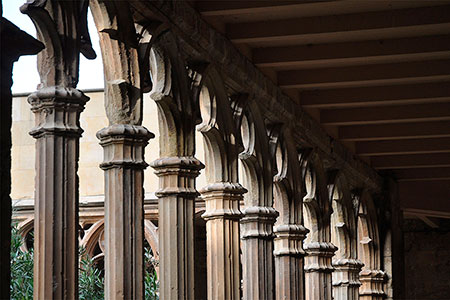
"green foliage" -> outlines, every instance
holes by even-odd
[[[154,266],[155,264],[154,258],[150,247],[144,247],[144,260],[145,272],[144,276],[145,290],[145,300],[159,300],[159,283],[157,278],[157,274]]]
[[[104,279],[101,273],[101,270],[96,267],[93,259],[89,257],[86,253],[84,248],[80,248],[80,257],[81,257],[79,273],[79,300],[104,300]]]
[[[27,252],[23,252],[20,248],[22,245],[22,240],[16,225],[13,225],[11,233],[11,286],[10,284],[11,292],[11,299],[16,300],[24,300],[33,299],[33,250],[31,249]]]
[[[23,242],[21,237],[18,231],[17,224],[13,224],[11,234],[11,300],[33,300],[33,248],[27,252],[23,252],[20,248]],[[92,259],[86,254],[84,249],[80,248],[80,252],[79,287],[79,300],[104,300],[104,280],[102,272],[96,265]],[[145,300],[159,300],[159,283],[154,265],[155,263],[150,247],[145,247],[144,251],[145,255],[145,273],[144,277],[145,285]]]

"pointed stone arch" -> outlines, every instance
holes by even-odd
[[[385,294],[383,290],[383,286],[385,278],[385,274],[381,269],[381,254],[377,215],[372,195],[366,190],[364,190],[361,195],[359,200],[358,219],[358,254],[360,259],[364,265],[360,274],[360,280],[362,284],[359,290],[360,299],[365,300],[379,300],[384,298]]]
[[[243,185],[248,191],[244,197],[244,216],[241,221],[243,285],[243,299],[273,299],[274,295],[273,258],[273,225],[278,214],[273,207],[273,163],[269,148],[269,142],[267,130],[258,107],[253,99],[249,98],[243,99],[242,95],[237,97],[233,107],[235,114],[237,126],[240,130],[240,141],[244,149],[239,155],[243,168]]]
[[[305,291],[306,299],[332,299],[332,273],[334,269],[332,266],[332,258],[337,248],[331,242],[330,218],[332,210],[329,198],[327,185],[328,181],[327,175],[319,156],[310,149],[305,149],[302,153],[300,157],[302,167],[304,186],[306,193],[303,199],[305,227],[310,231],[304,243],[304,248],[308,255],[305,259]]]
[[[289,128],[285,125],[276,124],[269,127],[269,135],[270,139],[275,171],[274,180],[274,207],[279,213],[274,229],[275,236],[274,243],[275,267],[275,299],[303,299],[304,293],[303,258],[306,254],[303,248],[302,243],[308,231],[303,227],[302,203],[303,191],[301,181],[301,172],[298,160],[298,153],[293,141]]]
[[[359,287],[361,284],[359,280],[359,273],[363,264],[357,258],[357,208],[354,207],[352,194],[344,174],[340,172],[331,171],[329,175],[329,182],[328,186],[331,204],[333,212],[331,216],[331,242],[338,247],[332,262],[335,269],[333,273],[333,295],[335,299],[359,299]]]

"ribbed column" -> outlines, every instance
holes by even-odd
[[[79,153],[79,141],[82,131],[79,124],[80,114],[89,98],[74,88],[48,87],[31,94],[28,99],[34,113],[36,126],[30,133],[36,140],[35,214],[34,237],[34,299],[78,299],[78,292],[78,180],[77,174]]]
[[[232,300],[236,300],[240,299],[240,240],[239,221],[242,215],[239,209],[239,203],[243,198],[243,194],[247,191],[238,183],[221,182],[211,184],[202,189],[200,192],[205,202],[206,209],[202,217],[206,220],[207,238],[207,271],[208,299],[213,300],[227,299]]]
[[[305,279],[306,287],[305,287],[307,300],[332,300],[332,273],[334,269],[332,265],[332,258],[337,247],[328,242],[311,242],[305,244],[304,248],[308,254],[305,259]]]
[[[306,228],[301,225],[288,224],[276,226],[274,229],[275,237],[274,241],[275,269],[275,299],[303,299],[304,295],[303,271],[304,257],[306,254],[302,247],[302,243],[305,238],[308,231]]]
[[[151,166],[155,169],[155,173],[160,179],[159,188],[156,194],[159,199],[159,224],[160,282],[160,297],[162,300],[183,299],[194,299],[194,203],[198,193],[195,188],[195,178],[199,175],[199,171],[205,166],[197,159],[193,157],[168,157],[166,158],[161,158],[151,163]]]
[[[118,124],[110,126],[99,131],[97,135],[104,150],[104,161],[100,166],[105,172],[105,287],[105,299],[143,299],[144,293],[143,270],[143,241],[144,235],[143,226],[143,201],[144,197],[143,182],[143,171],[147,166],[144,160],[144,149],[152,135],[145,127],[133,125]]]
[[[241,221],[242,239],[242,258],[243,280],[243,300],[257,299],[261,300],[265,299],[269,300],[274,298],[274,286],[273,241],[273,225],[278,214],[272,207],[258,206],[252,206],[244,209],[244,216]]]
[[[333,266],[335,269],[332,275],[333,281],[333,295],[334,299],[339,300],[359,300],[359,287],[361,286],[361,282],[359,280],[359,274],[364,263],[356,259],[349,259],[343,258],[341,259],[333,260]]]
[[[383,290],[383,286],[385,279],[385,273],[380,270],[362,270],[359,275],[359,276],[361,282],[361,286],[359,290],[359,300],[379,300],[384,299],[385,295]]]

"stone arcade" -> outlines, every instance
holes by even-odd
[[[182,1],[32,0],[23,5],[20,10],[31,18],[37,28],[38,42],[2,18],[1,203],[1,298],[9,297],[9,248],[11,213],[10,185],[11,129],[11,65],[21,55],[38,53],[39,89],[27,97],[35,117],[35,128],[28,128],[36,143],[34,210],[25,217],[17,214],[23,236],[35,229],[34,299],[78,299],[78,246],[83,245],[90,256],[99,242],[105,269],[105,299],[144,299],[143,250],[146,240],[159,262],[160,299],[266,299],[349,300],[408,299],[424,294],[411,294],[404,249],[405,219],[422,220],[434,229],[450,217],[450,157],[450,103],[450,1],[379,1],[360,3],[349,1]],[[104,204],[95,215],[79,205],[79,192],[80,118],[90,98],[77,88],[80,53],[90,60],[96,58],[87,29],[88,6],[92,12],[100,40],[105,79],[104,100],[108,125],[96,134],[105,156],[99,167],[104,171]],[[143,125],[144,94],[157,104],[159,139]],[[158,203],[144,200],[144,171],[149,165],[159,178]],[[146,163],[144,156],[147,144],[159,143],[159,158]],[[201,162],[196,155],[197,131],[203,138],[205,159]],[[206,184],[198,187],[198,176],[204,171]],[[205,231],[206,245],[199,246],[200,231]],[[450,262],[447,241],[442,258]],[[79,240],[79,234],[85,224],[90,225]],[[449,291],[442,287],[439,299]]]

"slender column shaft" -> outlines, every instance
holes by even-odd
[[[304,295],[303,270],[304,258],[306,254],[302,247],[302,242],[306,236],[308,230],[300,225],[288,224],[290,225],[279,225],[274,228],[275,236],[274,242],[275,268],[275,299],[303,299]]]
[[[332,265],[332,258],[337,248],[332,243],[326,242],[311,242],[304,245],[307,255],[305,259],[305,266],[306,300],[332,300],[332,273],[334,269]]]
[[[236,300],[240,299],[240,244],[239,221],[242,215],[239,209],[239,204],[246,190],[239,183],[225,183],[222,182],[210,184],[201,190],[201,194],[205,201],[206,208],[205,213],[201,216],[206,220],[207,236],[207,271],[208,299],[223,299]]]
[[[195,179],[199,174],[200,169],[204,167],[200,161],[193,157],[169,157],[167,158],[161,158],[151,163],[151,165],[155,170],[156,175],[160,178],[160,186],[156,194],[159,199],[159,224],[160,282],[160,298],[163,300],[176,299],[194,299],[194,203],[198,193],[195,188]]]
[[[31,94],[28,99],[34,113],[36,126],[30,133],[36,140],[36,174],[35,207],[34,288],[34,299],[78,299],[78,179],[77,175],[79,152],[79,141],[82,131],[79,125],[79,117],[88,98],[81,92],[75,89],[58,87],[48,87]]]
[[[105,172],[105,299],[143,299],[144,294],[143,271],[143,240],[144,236],[143,225],[143,200],[144,196],[143,185],[143,171],[147,166],[144,160],[144,149],[148,141],[153,135],[144,126],[126,125],[120,125],[112,125],[99,131],[97,135],[104,150],[104,161],[100,166]]]
[[[385,279],[385,273],[380,270],[362,270],[360,273],[361,286],[359,290],[359,300],[380,300],[384,299],[385,295],[383,290],[383,286]]]
[[[273,225],[278,214],[272,207],[253,206],[245,209],[244,216],[241,221],[242,239],[242,245],[243,293],[243,299],[247,300],[254,299],[267,299],[269,300],[274,298],[274,281],[273,244]]]
[[[363,265],[359,260],[353,259],[339,259],[333,261],[333,266],[335,270],[332,275],[333,281],[333,295],[334,299],[339,300],[359,300],[359,287],[361,286],[361,282],[359,280],[359,274]]]

